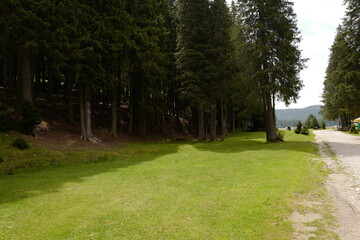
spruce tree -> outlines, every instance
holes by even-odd
[[[207,100],[207,84],[210,81],[208,73],[211,70],[212,66],[211,62],[208,56],[210,32],[210,17],[209,3],[204,0],[178,0],[177,4],[178,10],[177,14],[178,18],[178,26],[177,49],[177,67],[179,72],[178,76],[182,86],[182,97],[188,99],[191,105],[197,107],[198,131],[198,140],[205,140],[204,107],[213,104]]]
[[[244,25],[248,44],[252,53],[252,60],[250,64],[255,67],[251,77],[257,84],[259,93],[262,98],[266,115],[266,129],[267,141],[277,141],[277,137],[275,123],[275,103],[276,99],[284,101],[287,104],[297,100],[299,92],[303,86],[298,74],[304,67],[305,60],[301,58],[301,53],[298,47],[300,40],[300,36],[296,24],[296,16],[292,8],[292,2],[285,0],[271,0],[267,1],[253,0],[239,0],[241,19]]]

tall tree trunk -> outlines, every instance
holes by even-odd
[[[84,100],[84,88],[83,83],[79,83],[79,109],[80,117],[81,135],[81,139],[85,140],[86,141],[87,139],[86,134],[85,117],[85,110],[84,105],[85,107]]]
[[[164,134],[165,134],[166,128],[166,118],[164,114],[163,114],[159,117],[161,118],[160,122],[161,120],[161,133]]]
[[[73,81],[72,77],[74,77],[68,72],[66,75],[67,86],[68,98],[68,118],[69,122],[74,123],[74,119],[73,104],[72,89],[73,91]]]
[[[216,136],[216,105],[215,103],[211,106],[210,121],[210,141],[217,141]]]
[[[112,121],[111,126],[110,135],[117,138],[117,107],[118,93],[117,88],[116,86],[113,90],[112,95],[111,109]]]
[[[274,115],[274,111],[273,107],[271,94],[267,93],[266,95],[265,93],[265,98],[266,110],[265,108],[266,114],[266,129],[267,141],[272,142],[272,141],[276,141],[278,140],[276,132],[276,129]]]
[[[3,64],[3,89],[2,100],[5,101],[7,96],[7,72],[6,63],[4,59]]]
[[[16,66],[15,58],[14,53],[14,49],[13,42],[9,33],[6,30],[5,37],[5,43],[4,64],[4,90],[5,98],[14,95],[14,78]]]
[[[81,134],[81,138],[86,141],[89,141],[95,144],[101,141],[95,137],[92,132],[91,123],[91,100],[90,87],[80,83],[80,95],[79,99],[80,111]]]
[[[198,140],[203,141],[201,140],[205,140],[205,132],[204,123],[204,119],[203,104],[199,104],[198,109]]]
[[[37,54],[36,59],[36,63],[33,65],[35,65],[34,70],[35,80],[34,89],[34,93],[35,97],[38,97],[41,91],[40,91],[41,73],[41,63],[42,59],[41,54]]]
[[[226,135],[226,123],[224,117],[224,104],[222,100],[221,102],[220,110],[221,114],[221,117],[220,115],[221,121],[221,141],[224,141],[224,139]]]
[[[236,129],[236,112],[234,109],[232,112],[232,132],[235,133]]]
[[[52,99],[54,91],[54,68],[51,64],[48,68],[49,71],[48,76],[47,94],[47,97],[48,101],[52,101],[54,99]]]
[[[129,127],[128,131],[130,135],[131,134],[133,133],[133,121],[134,117],[133,114],[134,116],[133,106],[133,102],[132,98],[130,98],[129,111]]]
[[[146,135],[146,121],[147,115],[145,109],[145,103],[144,96],[142,96],[142,100],[140,106],[139,122],[140,126],[140,132],[142,135]]]
[[[93,143],[98,143],[98,139],[95,138],[92,132],[91,109],[91,98],[90,87],[87,85],[85,85],[84,90],[84,95],[85,113],[85,120],[86,134],[87,140]]]
[[[273,117],[275,126],[276,129],[276,112],[275,111],[276,103],[275,99],[276,101],[275,94],[273,94],[272,97],[272,102],[273,106],[272,104],[273,108],[272,106]]]
[[[19,67],[20,75],[19,73],[20,83],[20,91],[21,101],[23,102],[27,102],[33,105],[32,88],[32,71],[31,58],[31,54],[30,50],[24,50],[24,51],[20,56],[19,63]]]

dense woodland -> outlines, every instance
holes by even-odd
[[[227,7],[226,0],[150,0],[146,1],[104,0],[1,0],[0,5],[0,61],[1,67],[0,80],[3,115],[17,105],[35,109],[43,103],[68,106],[66,121],[78,125],[81,138],[95,143],[99,141],[93,133],[94,122],[108,128],[111,135],[116,137],[120,128],[131,134],[146,134],[153,131],[171,134],[175,131],[189,133],[203,140],[207,138],[214,142],[220,135],[223,140],[228,131],[232,131],[245,120],[255,127],[265,127],[268,141],[277,141],[275,122],[275,102],[279,100],[289,103],[297,100],[302,84],[298,74],[304,67],[306,60],[302,58],[298,46],[301,37],[296,25],[296,16],[293,11],[291,2],[284,0],[238,0]],[[353,13],[359,12],[357,2],[353,0],[354,9],[349,7],[348,21],[339,29],[339,36],[348,28],[347,23],[353,21]]]
[[[356,0],[346,0],[347,7],[347,11],[342,23],[338,28],[336,37],[332,46],[327,70],[323,96],[325,105],[323,111],[325,118],[333,120],[340,119],[342,127],[348,128],[351,124],[351,120],[360,116],[359,100],[360,98],[360,28],[360,2]]]

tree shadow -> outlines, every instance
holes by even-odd
[[[153,161],[159,158],[167,155],[176,153],[182,144],[153,144],[141,144],[141,146],[129,146],[125,151],[113,152],[101,152],[107,159],[98,159],[92,160],[90,155],[90,161],[86,163],[82,162],[72,163],[60,163],[56,166],[45,166],[36,168],[17,171],[12,175],[0,175],[0,205],[12,202],[16,202],[24,199],[31,198],[41,195],[55,193],[60,191],[66,183],[81,183],[85,181],[89,178],[104,173],[117,171],[120,169],[129,168],[147,162]]]
[[[275,151],[286,150],[290,151],[310,153],[316,153],[317,149],[314,147],[314,143],[310,141],[287,141],[270,143],[266,142],[263,138],[255,139],[247,139],[245,138],[241,140],[235,140],[220,142],[202,143],[198,143],[194,144],[195,148],[201,151],[210,151],[220,153],[239,153],[247,151],[262,151],[260,150]],[[211,147],[208,145],[211,144]]]
[[[90,161],[87,163],[74,163],[55,166],[49,166],[17,172],[13,175],[0,175],[0,205],[46,194],[56,193],[61,191],[67,183],[81,183],[88,180],[88,178],[104,173],[112,172],[138,165],[158,159],[164,156],[177,153],[182,146],[189,145],[200,151],[223,153],[239,153],[247,151],[258,151],[265,150],[272,151],[285,150],[312,153],[316,153],[316,147],[310,147],[313,143],[306,141],[289,141],[274,143],[265,143],[263,134],[253,134],[240,137],[233,137],[223,142],[187,142],[147,143],[135,144],[123,148],[123,150],[110,152],[97,150],[97,152],[109,157],[98,161]]]

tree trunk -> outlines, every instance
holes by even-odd
[[[117,134],[117,98],[118,100],[117,92],[117,88],[116,86],[113,90],[111,106],[112,118],[112,122],[111,126],[110,135],[117,138],[118,137]]]
[[[54,68],[51,64],[50,67],[47,69],[49,70],[48,77],[47,94],[47,97],[48,101],[52,101],[54,99],[52,99],[54,91]]]
[[[85,85],[85,87],[81,82],[80,85],[80,94],[79,98],[80,112],[81,133],[81,138],[86,141],[89,141],[95,144],[99,142],[101,141],[95,137],[94,136],[92,132],[91,123],[91,102],[90,87]]]
[[[198,109],[198,140],[202,141],[205,140],[205,133],[204,124],[204,120],[203,105],[201,104],[199,104]]]
[[[236,129],[236,112],[234,109],[232,112],[232,132],[235,133]]]
[[[4,88],[5,98],[9,97],[14,95],[14,85],[15,87],[14,81],[14,77],[16,68],[16,64],[14,50],[13,42],[12,38],[8,32],[6,30],[5,37],[5,44],[4,65]]]
[[[84,87],[82,83],[80,83],[79,86],[79,109],[80,117],[81,135],[81,139],[85,140],[86,141],[87,139],[86,134],[85,117],[84,99]]]
[[[146,135],[146,121],[147,115],[145,107],[145,98],[143,88],[141,91],[141,101],[140,106],[139,121],[140,127],[139,125],[140,132],[142,135]]]
[[[92,132],[91,115],[91,98],[90,87],[86,85],[85,84],[84,91],[84,95],[85,113],[85,120],[86,134],[87,140],[95,144],[96,142],[97,144],[99,140],[95,138]]]
[[[68,101],[68,118],[69,122],[74,123],[74,119],[73,104],[73,99],[72,94],[73,86],[72,75],[68,73],[66,76],[67,83]]]
[[[34,88],[34,92],[35,98],[38,97],[41,92],[40,90],[41,76],[41,63],[42,59],[41,54],[37,54],[36,61],[34,69],[35,81]]]
[[[272,102],[273,106],[272,104],[273,107],[272,108],[274,123],[276,129],[276,114],[275,110],[276,104],[275,106],[276,102],[276,99],[274,94],[273,93],[272,100],[273,100]]]
[[[215,104],[211,106],[210,121],[210,141],[217,141],[216,136],[216,106]]]
[[[224,105],[222,100],[220,108],[221,114],[221,141],[224,141],[224,139],[226,135],[226,123],[224,117]]]
[[[161,133],[164,134],[165,134],[166,128],[166,122],[165,115],[162,115],[160,116],[161,120]]]
[[[3,62],[3,92],[2,97],[3,101],[5,101],[7,96],[7,70],[5,60]]]
[[[31,55],[30,50],[24,50],[24,51],[20,56],[19,62],[20,61],[19,67],[20,72],[19,76],[20,80],[20,90],[21,102],[27,102],[33,105],[32,90],[32,74]]]
[[[270,94],[266,94],[265,98],[266,110],[265,108],[266,114],[266,131],[267,141],[271,142],[273,141],[277,141],[278,139],[276,132],[276,129],[274,115],[274,111],[272,102],[272,98]]]
[[[134,113],[133,108],[132,98],[131,98],[129,106],[129,127],[128,131],[130,135],[131,134],[133,133],[133,117]]]

